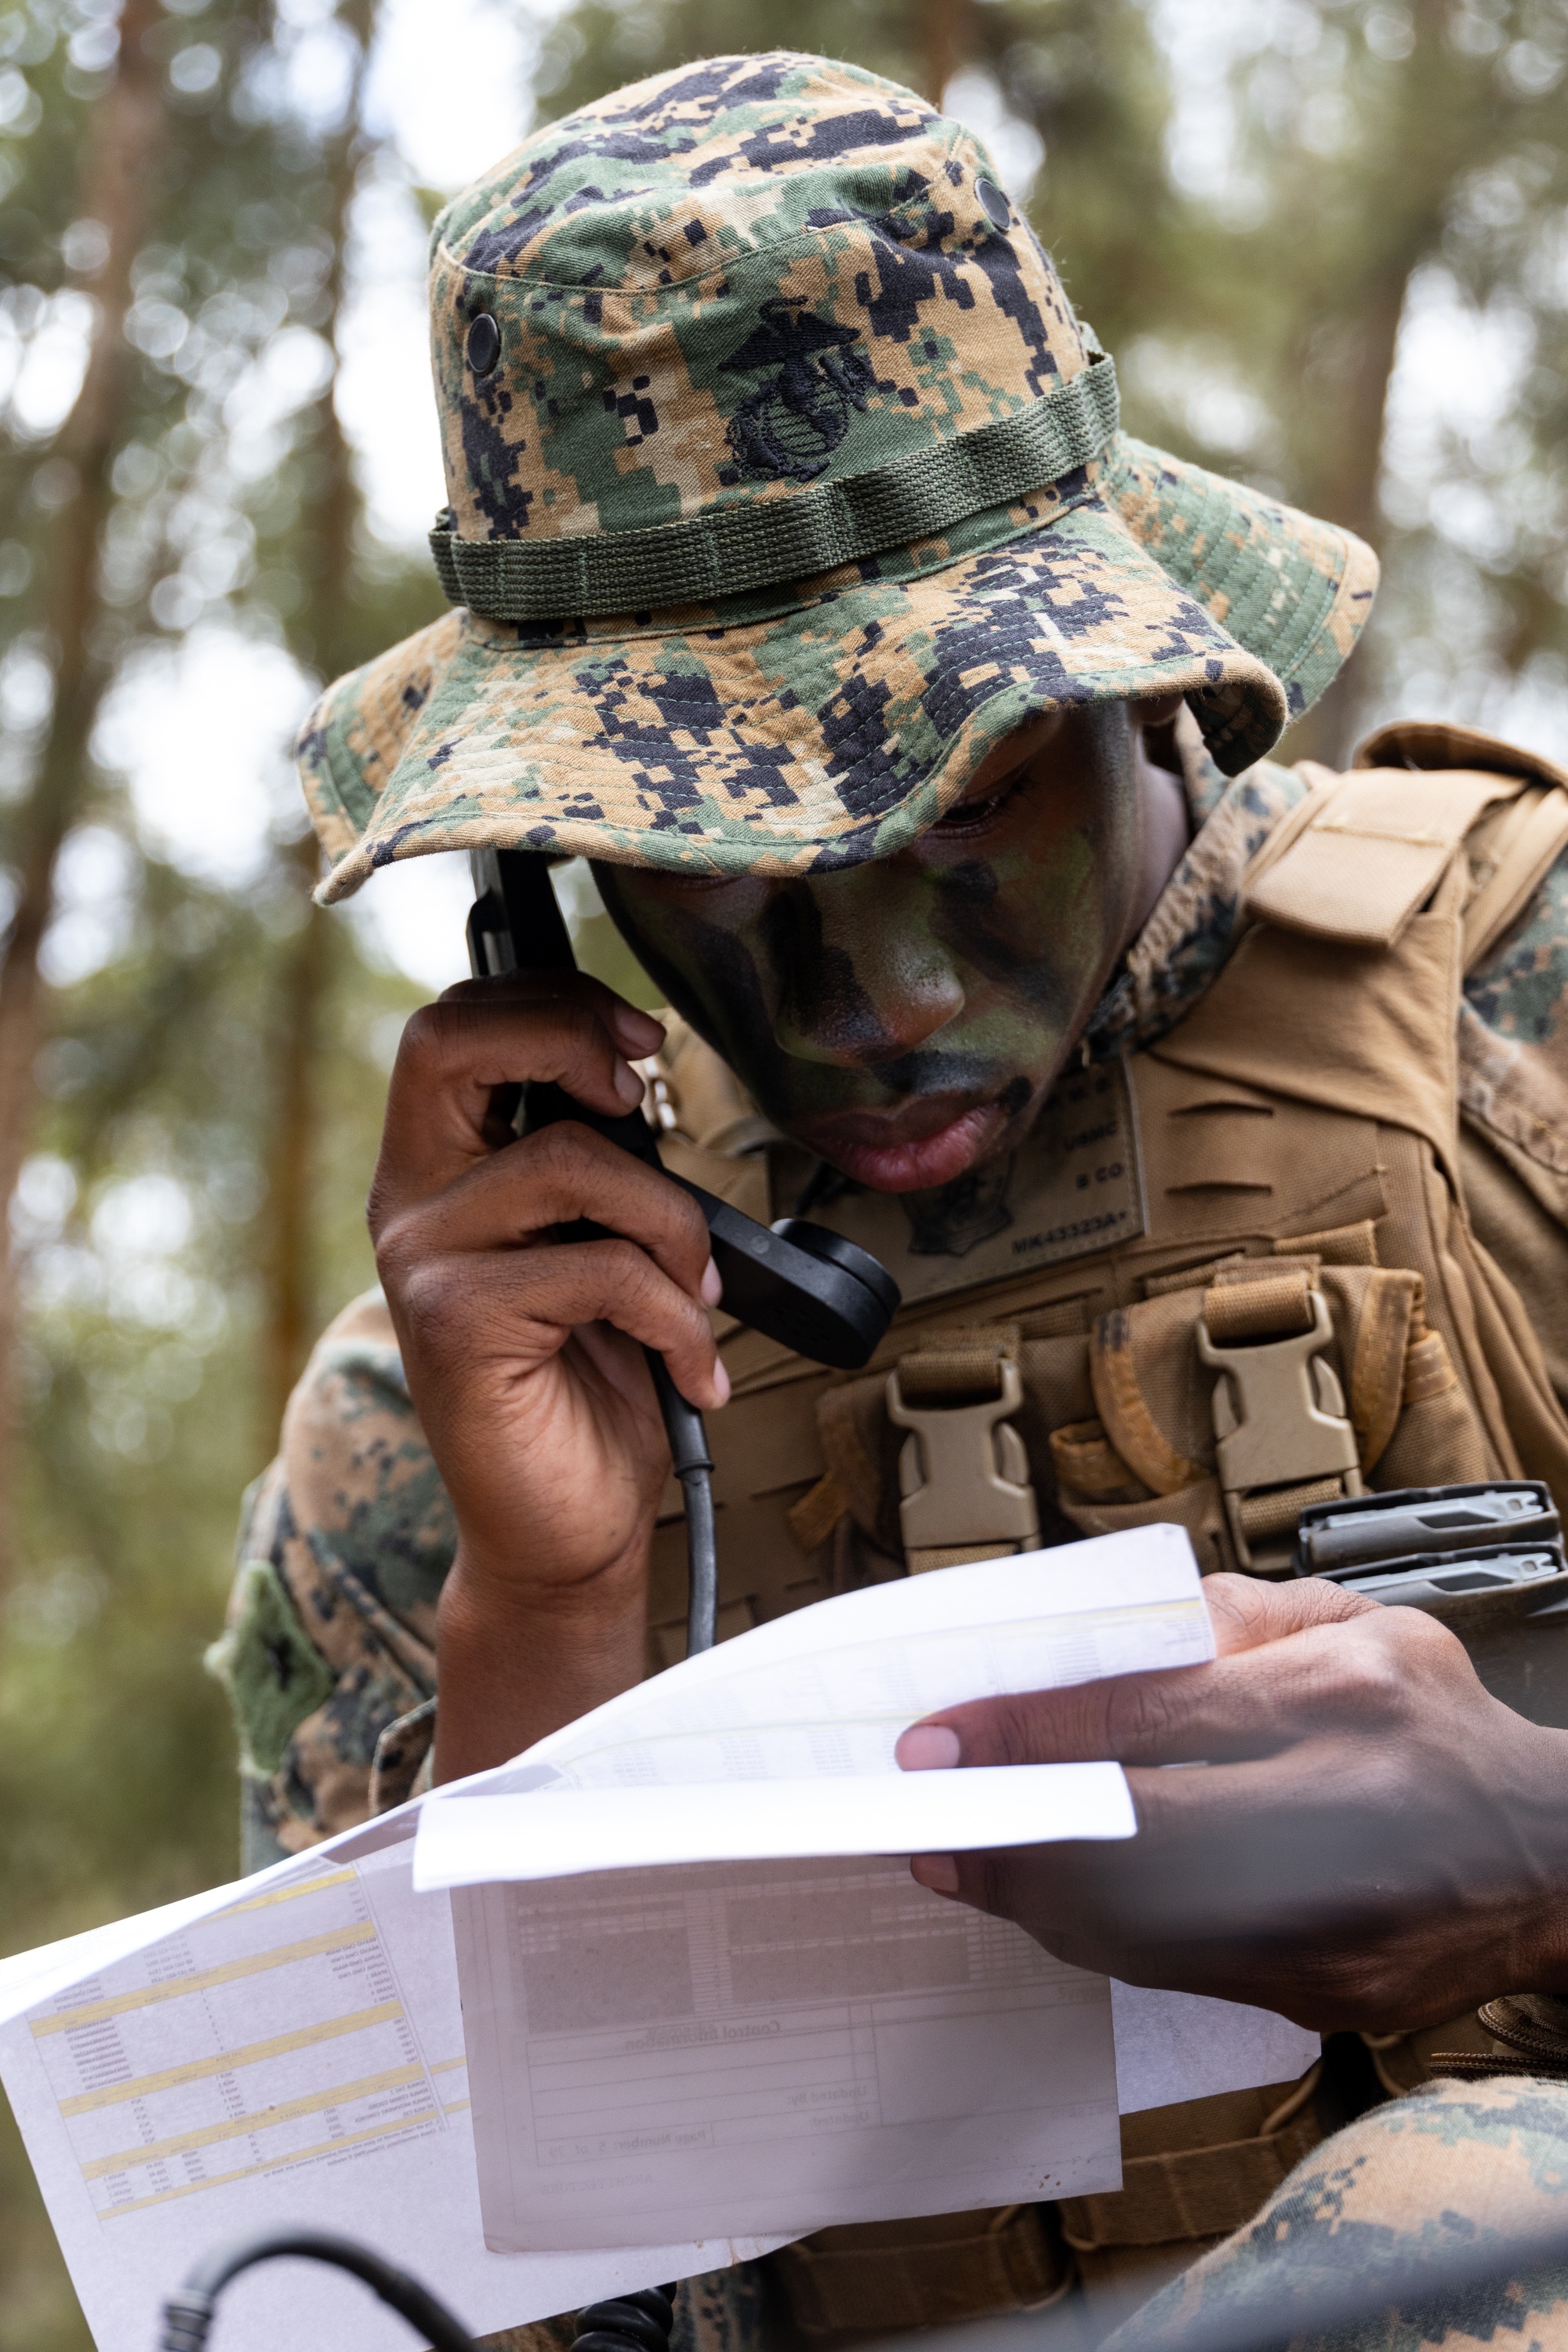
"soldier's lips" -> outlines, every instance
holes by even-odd
[[[1004,1106],[993,1100],[952,1113],[938,1100],[908,1104],[893,1113],[844,1112],[811,1121],[801,1129],[801,1139],[853,1180],[879,1192],[898,1192],[940,1187],[962,1174],[980,1157],[1005,1123]]]

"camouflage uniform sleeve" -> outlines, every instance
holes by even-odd
[[[320,1340],[288,1408],[279,1457],[246,1496],[226,1630],[207,1660],[233,1702],[240,1747],[243,1867],[254,1870],[402,1802],[427,1768],[435,1713],[435,1605],[456,1544],[450,1507],[410,1402],[384,1301],[374,1292],[346,1307]]]
[[[1568,2083],[1531,2076],[1500,2075],[1474,2082],[1439,2081],[1375,2109],[1310,2151],[1252,2221],[1180,2275],[1107,2339],[1100,2352],[1134,2352],[1157,2345],[1165,2352],[1215,2343],[1291,2343],[1294,2352],[1374,2352],[1442,2344],[1450,2352],[1509,2342],[1559,2351],[1568,2338],[1568,2255],[1547,2271],[1519,2275],[1506,2267],[1509,2240],[1552,2238],[1568,2249]],[[1410,2269],[1448,2253],[1476,2269],[1464,2286],[1436,2294],[1429,2305],[1386,2307]],[[1363,2288],[1365,2315],[1321,2332],[1295,2328],[1282,2313],[1289,2298]]]
[[[1466,979],[1459,1028],[1459,1093],[1464,1115],[1558,1224],[1568,1226],[1568,856],[1566,852],[1544,877],[1522,914]]]

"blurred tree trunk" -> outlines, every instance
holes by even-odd
[[[1307,439],[1300,492],[1304,505],[1380,547],[1385,535],[1379,495],[1387,403],[1409,284],[1421,264],[1440,250],[1446,216],[1465,171],[1490,151],[1496,141],[1496,127],[1475,100],[1473,64],[1448,38],[1456,0],[1415,0],[1410,15],[1415,45],[1399,79],[1398,99],[1377,158],[1356,240],[1361,267],[1342,274],[1338,288],[1321,288],[1324,312],[1305,314],[1294,353],[1298,377],[1328,428]],[[1368,689],[1362,665],[1352,665],[1339,677],[1290,739],[1289,754],[1340,765],[1351,754]],[[1325,312],[1338,352],[1330,370],[1313,364],[1312,343]]]
[[[55,675],[52,718],[33,784],[10,829],[18,890],[14,919],[0,953],[0,1204],[8,1209],[32,1131],[36,1103],[34,1069],[46,1023],[46,992],[37,959],[53,908],[55,871],[60,847],[89,794],[89,743],[109,670],[97,637],[103,613],[97,575],[100,541],[112,496],[110,478],[127,362],[123,327],[132,297],[132,269],[150,225],[165,114],[161,68],[148,53],[147,34],[163,20],[158,0],[125,0],[116,79],[90,113],[85,142],[77,214],[102,224],[109,249],[94,289],[97,310],[81,390],[46,460],[68,468],[69,493],[51,521],[45,607]],[[0,1583],[9,1567],[17,1307],[15,1260],[0,1223]]]
[[[1386,409],[1409,278],[1441,226],[1440,201],[1426,222],[1426,235],[1418,236],[1414,222],[1405,247],[1363,291],[1363,301],[1335,418],[1337,432],[1304,494],[1309,509],[1345,527],[1377,549],[1384,537],[1378,497]],[[1290,738],[1288,757],[1314,759],[1337,767],[1350,759],[1367,688],[1358,666],[1340,673]]]
[[[920,21],[922,93],[933,105],[941,107],[945,89],[972,54],[971,28],[968,20],[972,0],[921,0]]]
[[[281,953],[274,1011],[274,1104],[268,1166],[263,1263],[265,1288],[261,1438],[265,1454],[274,1448],[283,1411],[314,1336],[318,1284],[313,1200],[319,1160],[314,1139],[331,1106],[321,1101],[319,1079],[332,962],[330,917],[311,900],[319,859],[314,835],[307,834],[282,853],[283,879],[299,905],[299,923]],[[336,407],[341,315],[346,290],[346,244],[362,147],[361,103],[377,0],[346,0],[339,17],[357,41],[357,62],[341,130],[327,156],[333,257],[328,289],[333,369],[317,404],[312,444],[318,476],[310,595],[300,621],[310,642],[300,649],[328,681],[352,665],[353,631],[348,625],[359,503],[352,457]]]

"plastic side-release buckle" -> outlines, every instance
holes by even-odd
[[[1237,1346],[1216,1346],[1201,1317],[1194,1330],[1200,1360],[1222,1375],[1215,1384],[1212,1406],[1219,1480],[1238,1558],[1244,1567],[1289,1568],[1289,1549],[1276,1560],[1280,1538],[1292,1541],[1302,1507],[1363,1491],[1356,1443],[1338,1377],[1324,1353],[1334,1339],[1328,1306],[1321,1291],[1308,1292],[1312,1325],[1303,1333]]]
[[[998,1360],[1000,1394],[978,1402],[948,1407],[912,1407],[904,1402],[897,1369],[887,1376],[887,1411],[894,1424],[910,1432],[900,1453],[900,1528],[910,1573],[1036,1549],[1039,1540],[1038,1511],[1023,1441],[1008,1418],[1022,1403],[1023,1387],[1018,1364],[1008,1357]]]

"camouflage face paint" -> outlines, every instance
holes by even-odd
[[[596,880],[618,929],[672,1003],[726,1060],[774,1125],[872,1189],[899,1192],[943,1184],[977,1161],[1014,1147],[1027,1129],[1142,913],[1142,752],[1125,705],[1060,713],[1009,773],[1005,748],[952,814],[896,856],[873,864],[798,877],[698,880],[620,866],[595,865]]]

